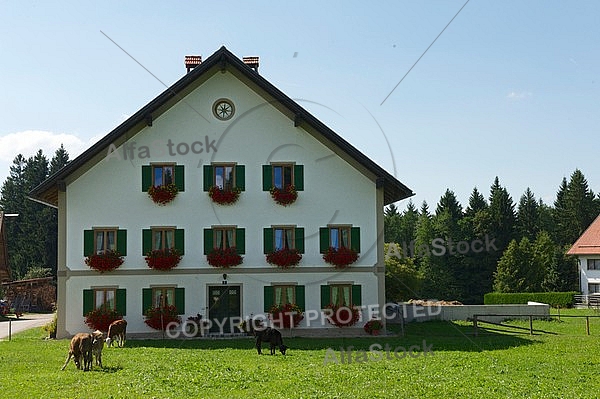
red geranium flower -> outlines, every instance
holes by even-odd
[[[280,205],[287,206],[293,203],[297,200],[298,195],[296,190],[294,186],[289,184],[282,188],[277,188],[275,187],[271,188],[270,193],[273,199]]]
[[[160,250],[153,250],[147,253],[145,258],[146,262],[151,269],[162,270],[169,270],[177,266],[180,261],[182,257],[177,249],[173,248],[167,248]]]
[[[153,201],[159,205],[165,205],[169,203],[177,196],[178,192],[177,186],[173,182],[168,184],[159,186],[150,186],[148,190],[148,194]]]
[[[101,272],[111,271],[117,268],[122,265],[124,261],[122,256],[118,251],[110,250],[106,250],[101,253],[89,255],[85,260],[85,264],[91,268]]]
[[[297,304],[289,304],[282,305],[275,305],[270,309],[270,313],[269,317],[275,327],[280,328],[287,328],[296,327],[304,318],[303,311]]]
[[[352,306],[342,306],[330,304],[324,308],[329,311],[326,312],[328,322],[338,327],[348,327],[353,325],[357,323],[360,318],[360,311],[358,307]]]
[[[237,187],[230,189],[223,189],[217,186],[212,186],[209,190],[208,194],[212,200],[214,202],[221,205],[230,205],[235,203],[239,198],[241,190]]]
[[[181,317],[177,314],[177,310],[175,306],[171,305],[168,305],[163,307],[157,307],[148,309],[145,316],[146,316],[145,323],[152,328],[158,330],[165,330],[168,328],[172,328],[181,323]]]
[[[288,268],[292,267],[297,266],[302,258],[302,256],[297,249],[282,248],[266,255],[266,259],[269,264],[276,265],[282,268]]]
[[[210,265],[214,267],[218,267],[225,268],[240,265],[243,261],[243,257],[237,253],[236,247],[229,247],[224,249],[218,248],[213,249],[207,256],[207,260]]]
[[[331,264],[336,268],[345,268],[356,261],[359,257],[357,252],[349,248],[347,248],[342,246],[337,249],[331,246],[323,256],[324,261]]]

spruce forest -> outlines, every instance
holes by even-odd
[[[466,304],[483,304],[483,295],[489,292],[550,292],[579,291],[577,260],[564,254],[600,212],[600,196],[595,196],[582,172],[576,169],[568,179],[562,178],[553,205],[546,204],[528,188],[516,204],[497,176],[491,186],[488,199],[476,188],[472,190],[466,209],[459,203],[453,191],[447,189],[432,212],[425,201],[418,210],[411,201],[402,213],[392,204],[385,211],[385,242],[397,245],[386,244],[386,300],[399,301],[420,298],[459,301]],[[469,244],[477,242],[478,246],[455,245],[462,241]]]

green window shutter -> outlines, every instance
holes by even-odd
[[[300,227],[296,227],[298,228],[295,228],[295,247],[299,252],[303,254],[305,250],[304,249],[304,228]]]
[[[125,316],[126,316],[126,289],[117,289],[116,292],[116,310],[120,315]]]
[[[272,187],[272,166],[270,165],[263,165],[263,191],[269,191]]]
[[[352,285],[352,304],[355,306],[361,306],[362,304],[361,289],[361,285]]]
[[[358,227],[352,227],[351,230],[351,249],[359,253],[360,253],[360,228]]]
[[[126,230],[121,229],[117,231],[117,250],[122,256],[126,256],[127,254],[127,230]]]
[[[185,165],[176,165],[175,168],[175,184],[177,187],[178,191],[182,192],[185,191],[184,167],[184,166]]]
[[[148,308],[149,310],[152,306],[152,289],[150,288],[143,288],[142,291],[142,315],[146,315]]]
[[[213,169],[212,165],[204,165],[203,168],[203,190],[208,192],[213,185]]]
[[[185,312],[185,289],[183,288],[175,288],[175,306],[177,309],[178,314],[184,314]]]
[[[144,256],[149,252],[152,250],[152,231],[149,229],[143,229],[142,232],[142,256]]]
[[[237,228],[236,231],[236,250],[239,255],[245,254],[245,229],[243,228]]]
[[[94,293],[92,289],[84,289],[83,292],[83,316],[85,317],[87,313],[88,313],[93,310],[94,303]]]
[[[94,234],[93,230],[84,230],[84,256],[88,256],[93,254],[94,250]]]
[[[263,243],[264,253],[267,254],[273,252],[273,229],[271,228],[264,228],[263,231]]]
[[[150,186],[153,184],[152,179],[152,167],[149,165],[143,165],[142,168],[142,190],[143,192],[147,192]]]
[[[329,247],[329,228],[325,227],[321,227],[320,229],[319,227],[319,235],[320,241],[319,239],[320,247],[320,253],[322,254],[326,253]]]
[[[213,249],[213,230],[211,229],[204,229],[204,255],[208,255]]]
[[[175,229],[174,238],[175,242],[174,243],[174,247],[178,250],[179,250],[181,255],[184,255],[185,241],[184,233],[184,229]]]
[[[305,310],[305,286],[301,285],[299,285],[295,287],[295,292],[296,296],[295,300],[296,304],[297,305],[303,310]]]
[[[294,185],[297,191],[303,191],[304,189],[304,178],[303,165],[295,165],[294,168]]]
[[[245,190],[245,165],[236,165],[235,169],[235,173],[236,187],[243,191]]]
[[[330,286],[328,285],[321,285],[321,307],[322,309],[326,307],[331,302],[330,295]]]
[[[272,286],[265,286],[264,289],[264,312],[268,313],[273,305],[274,305],[274,287]]]

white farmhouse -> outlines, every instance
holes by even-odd
[[[577,256],[578,262],[580,289],[586,299],[588,295],[595,294],[600,294],[600,216],[598,216],[590,225],[586,230],[577,240],[566,254]]]
[[[58,209],[58,338],[87,330],[83,315],[103,305],[116,309],[128,322],[127,332],[142,336],[156,331],[144,323],[147,309],[173,304],[183,319],[197,314],[214,321],[212,332],[232,333],[232,320],[268,312],[273,304],[295,303],[305,310],[319,310],[330,304],[363,306],[384,304],[383,206],[413,196],[413,192],[258,74],[258,57],[239,59],[224,47],[202,62],[201,57],[186,57],[187,74],[57,173],[30,192],[31,198]],[[144,257],[153,250],[166,252],[174,247],[182,257],[178,265],[165,271],[150,267]],[[100,272],[86,264],[85,259],[118,250],[125,260],[117,269]],[[354,250],[360,257],[346,268],[337,268],[324,261],[323,255],[329,248]],[[297,266],[287,268],[267,263],[266,254],[284,250],[296,250],[302,257]],[[240,265],[210,265],[207,257],[230,249],[244,260]],[[283,206],[274,200],[270,189],[279,188],[285,204],[287,187],[294,186],[298,198]],[[298,326],[299,331],[315,328],[336,328],[305,317]],[[176,197],[168,203],[170,192],[158,192],[160,187],[175,187]],[[237,201],[222,205],[215,200],[230,201],[237,195]],[[149,196],[149,188],[156,196],[156,202]]]

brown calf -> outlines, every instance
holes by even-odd
[[[92,333],[93,339],[92,352],[96,360],[96,364],[102,368],[102,352],[104,345],[104,337],[102,331],[97,330]]]
[[[89,371],[92,365],[92,349],[94,340],[92,334],[86,333],[77,333],[72,339],[70,343],[70,348],[68,356],[61,370],[64,370],[72,356],[76,365],[77,369],[81,369],[81,360],[83,360],[83,371]]]
[[[126,337],[126,333],[127,321],[120,319],[122,320],[117,320],[111,323],[109,327],[106,342],[108,347],[111,347],[112,343],[115,339],[118,340],[118,346],[121,347],[124,345]]]

